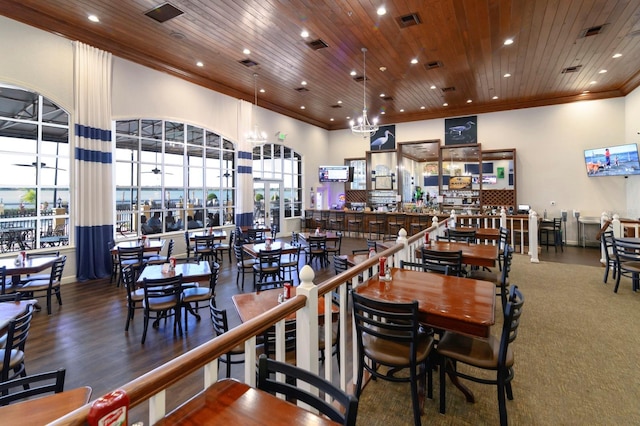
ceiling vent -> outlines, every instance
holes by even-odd
[[[603,32],[607,25],[608,24],[602,24],[604,25],[600,25],[592,27],[582,30],[578,37],[578,38],[582,38],[586,37],[593,36],[600,34]]]
[[[318,40],[314,40],[307,43],[308,46],[314,50],[318,50],[320,49],[329,47],[327,43],[320,39],[316,39]]]
[[[446,87],[441,89],[443,93],[453,92],[457,91],[456,90],[454,86],[449,86],[451,87]]]
[[[331,108],[337,109],[338,108],[342,108],[342,105],[338,104],[334,104],[336,105],[332,105]]]
[[[152,9],[144,14],[160,23],[163,23],[167,21],[183,14],[184,12],[169,3],[165,3],[153,9]]]
[[[443,67],[443,63],[440,61],[433,61],[431,62],[425,63],[424,67],[428,70],[433,69],[439,68]]]
[[[362,82],[364,81],[364,77],[362,76],[355,76],[354,79],[354,81],[358,82]],[[367,81],[369,81],[369,78],[367,78]]]
[[[305,87],[300,87],[293,90],[297,91],[299,93],[305,93],[310,91]]]
[[[387,102],[392,101],[394,100],[392,96],[385,96],[381,98],[382,100],[387,101]]]
[[[569,73],[574,73],[579,72],[582,66],[583,65],[579,65],[575,66],[569,67],[564,68],[561,72],[562,74]]]
[[[245,60],[238,61],[242,64],[247,67],[251,67],[259,65],[258,64],[258,63],[252,60],[248,59],[243,59]]]
[[[412,13],[396,18],[396,22],[397,22],[400,28],[405,28],[416,25],[420,24],[420,19],[418,13]]]

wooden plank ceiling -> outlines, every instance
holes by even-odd
[[[162,23],[144,14],[166,2],[159,0],[104,1],[100,0],[1,0],[0,14],[108,51],[118,56],[163,71],[226,94],[254,102],[254,73],[258,73],[257,84],[265,92],[258,94],[258,105],[327,129],[348,128],[348,118],[361,115],[363,104],[363,46],[368,49],[366,60],[366,102],[370,116],[379,115],[381,125],[570,102],[582,99],[599,99],[624,96],[640,84],[640,0],[395,0],[384,1],[387,14],[380,16],[375,12],[384,0],[263,0],[259,1],[209,0],[170,0],[170,4],[183,13]],[[93,13],[101,20],[96,24],[86,18]],[[300,35],[304,29],[310,34],[306,39]],[[513,44],[503,45],[511,37]]]

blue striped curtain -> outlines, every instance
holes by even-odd
[[[111,114],[112,54],[78,42],[74,42],[75,136],[75,156],[74,213],[75,223],[77,278],[80,281],[109,277],[111,269],[111,259],[107,243],[113,239],[114,231],[113,216],[114,202],[113,197]]]

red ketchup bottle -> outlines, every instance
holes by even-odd
[[[287,282],[288,283],[284,283],[284,297],[287,301],[291,296],[291,284]]]
[[[428,231],[425,235],[425,246],[429,246],[429,234]]]
[[[379,258],[379,277],[385,277],[386,273],[386,264],[387,258],[383,256]]]
[[[91,426],[113,426],[128,425],[128,420],[129,398],[124,390],[118,389],[99,398],[93,402],[87,417],[87,423]]]

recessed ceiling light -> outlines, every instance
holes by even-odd
[[[263,88],[262,88],[258,91],[261,93],[265,93],[267,91]]]
[[[354,70],[353,69],[350,73],[351,76],[355,76],[356,75],[356,71]]]
[[[621,53],[617,53],[613,55],[612,58],[618,58],[622,56],[622,55]]]
[[[471,103],[474,102],[470,99],[469,99],[465,102],[467,103]]]
[[[380,93],[379,97],[385,97],[385,94],[384,93]]]
[[[379,66],[379,70],[382,72],[385,72],[387,68],[383,66],[382,66],[380,68]]]
[[[495,95],[491,98],[494,100],[498,99],[499,97],[496,95]]]
[[[89,15],[88,18],[90,21],[98,23],[99,22],[99,18],[95,15],[91,14],[93,15]]]
[[[381,115],[385,115],[387,113],[385,111],[381,111],[380,113]]]
[[[444,102],[446,103],[443,103],[443,106],[446,107],[448,106],[448,103]]]
[[[386,8],[384,6],[380,6],[377,10],[377,15],[382,16],[386,14]]]
[[[588,84],[592,85],[597,84],[597,81],[593,80],[595,81],[592,81]]]
[[[204,66],[203,62],[199,61],[197,61],[196,64],[198,67],[202,67]]]
[[[423,110],[427,108],[425,106],[421,106],[420,109]]]
[[[599,74],[603,74],[607,72],[607,70],[605,69],[603,69],[599,71]]]
[[[509,73],[505,73],[504,76],[506,78],[511,77],[511,74]]]
[[[299,108],[303,110],[305,109],[305,106],[303,105]]]
[[[348,120],[352,118],[349,116],[346,117],[347,121]]]
[[[398,110],[401,112],[402,112],[406,111],[403,109]]]
[[[301,85],[306,86],[307,84],[307,82],[303,80],[301,83]]]
[[[411,60],[411,64],[416,64],[418,63],[418,59],[416,58],[414,58]]]
[[[337,104],[342,104],[342,102],[343,101],[339,100],[338,99]]]
[[[334,118],[330,118],[330,121],[333,122],[334,120]]]
[[[436,89],[436,86],[435,85],[431,85],[430,88],[430,89],[434,90],[432,89]]]
[[[243,51],[243,54],[248,55],[252,52],[247,48],[246,47]]]
[[[308,31],[304,30],[302,30],[301,35],[300,33],[301,37],[305,38],[309,37],[309,35]]]
[[[514,40],[513,42],[513,39],[509,38],[504,41],[504,45],[509,45],[513,44]]]

